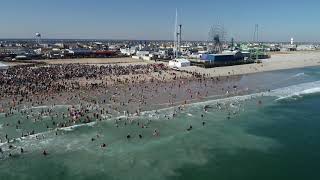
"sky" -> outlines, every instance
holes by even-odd
[[[0,7],[0,38],[33,38],[36,32],[40,32],[43,38],[96,39],[121,39],[144,40],[169,40],[173,39],[175,19],[175,12],[178,7],[179,14],[179,21],[183,26],[183,40],[207,40],[209,31],[211,26],[218,25],[224,26],[227,34],[227,39],[233,38],[237,41],[249,41],[253,39],[254,29],[255,24],[259,24],[259,39],[262,41],[290,41],[291,37],[300,42],[315,42],[320,41],[320,0],[314,0],[218,0],[106,0],[1,0]]]

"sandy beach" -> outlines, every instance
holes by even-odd
[[[262,63],[256,64],[250,64],[231,66],[223,67],[219,67],[207,69],[202,68],[193,66],[192,67],[182,68],[182,69],[190,72],[194,72],[207,74],[213,77],[225,76],[236,75],[240,75],[279,70],[290,69],[306,67],[315,66],[320,66],[320,51],[297,51],[295,52],[287,52],[283,53],[281,52],[277,52],[271,53],[271,58],[262,60]],[[135,65],[152,64],[156,62],[152,61],[146,61],[134,59],[129,57],[127,58],[94,58],[72,59],[67,59],[45,60],[38,60],[33,62],[38,62],[46,64],[76,64],[99,65],[106,65],[110,64],[125,65]],[[11,62],[2,62],[9,66],[24,65],[31,63]]]
[[[6,109],[27,106],[33,107],[36,106],[50,106],[54,104],[64,105],[93,104],[99,104],[104,108],[109,109],[109,113],[113,115],[127,111],[133,114],[142,111],[185,104],[202,100],[215,96],[224,96],[228,91],[233,92],[233,88],[239,80],[240,76],[228,77],[224,77],[213,79],[204,75],[181,71],[179,72],[172,70],[165,67],[159,71],[149,70],[142,70],[145,65],[122,65],[120,66],[110,65],[110,68],[129,70],[137,66],[136,72],[132,71],[124,72],[122,75],[117,73],[108,75],[98,73],[99,66],[91,66],[78,64],[76,65],[65,65],[35,66],[28,67],[22,66],[15,71],[23,72],[24,76],[17,77],[16,81],[26,82],[22,85],[19,83],[9,85],[0,89],[1,99],[0,107]],[[50,74],[57,77],[53,79],[40,78],[36,81],[43,81],[42,85],[35,90],[35,82],[27,80],[35,75],[40,74]],[[71,72],[65,74],[62,79],[61,73],[67,70]],[[83,70],[86,74],[81,75],[76,74]],[[239,88],[236,93],[244,91]],[[5,79],[9,77],[3,76]],[[29,86],[30,83],[34,85]]]
[[[289,69],[301,68],[305,67],[316,66],[320,66],[320,51],[301,51],[297,52],[277,53],[272,54],[271,58],[269,59],[262,60],[262,63],[258,64],[250,64],[233,66],[223,67],[219,67],[207,69],[202,68],[198,67],[191,67],[181,68],[184,70],[192,72],[199,72],[203,73],[208,74],[213,77],[223,76],[236,75],[241,75],[255,73],[271,71]]]
[[[99,99],[105,99],[105,104],[119,103],[112,106],[112,111],[119,113],[125,111],[129,111],[132,113],[142,110],[148,110],[176,105],[180,105],[197,101],[214,96],[224,96],[232,91],[235,94],[242,94],[250,90],[240,86],[236,83],[242,75],[262,72],[297,68],[320,65],[320,51],[312,51],[308,52],[300,52],[274,53],[271,59],[266,59],[259,63],[206,69],[194,66],[183,68],[179,72],[165,68],[160,70],[148,69],[148,67],[161,65],[159,63],[149,62],[127,58],[91,59],[46,60],[38,61],[46,64],[21,66],[16,62],[5,64],[22,68],[14,70],[18,72],[23,72],[30,75],[16,77],[18,82],[25,81],[30,84],[19,86],[15,86],[15,82],[7,81],[13,83],[6,89],[4,85],[1,91],[1,101],[0,108],[9,109],[12,105],[12,101],[16,102],[19,97],[24,97],[21,92],[31,93],[36,102],[29,99],[21,100],[20,104],[24,104],[30,106],[36,106],[58,104],[68,105],[79,104],[83,102],[91,103]],[[35,84],[31,87],[29,87],[33,82],[28,82],[28,76],[39,76],[39,73],[45,76],[55,74],[56,78],[48,81],[45,77],[39,79],[43,84],[39,91],[34,91],[34,87],[39,86]],[[79,97],[83,96],[81,101],[76,101],[71,97],[75,95]],[[124,72],[113,71],[114,66],[117,69],[121,68]],[[99,68],[101,66],[109,66],[107,69]],[[126,108],[123,103],[132,104]],[[39,71],[33,72],[35,68],[39,68]],[[65,71],[70,71],[66,76]],[[131,97],[127,96],[128,93],[131,93]],[[121,101],[118,99],[126,96]],[[98,72],[103,74],[95,74]],[[113,96],[109,100],[109,96]],[[117,100],[113,100],[114,96]],[[136,102],[132,100],[136,98]],[[3,76],[10,79],[10,77]]]

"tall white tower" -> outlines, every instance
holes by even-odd
[[[295,44],[294,43],[294,39],[292,37],[291,39],[291,45]]]
[[[35,35],[36,43],[40,45],[41,43],[41,35],[38,31]]]
[[[178,56],[178,35],[177,37],[178,29],[178,10],[176,9],[175,25],[174,28],[174,55],[176,59]]]
[[[179,53],[181,52],[182,34],[182,24],[178,24],[178,9],[176,9],[175,25],[174,28],[174,54],[175,58],[178,58],[179,57]]]

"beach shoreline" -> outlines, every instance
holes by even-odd
[[[318,66],[318,54],[320,58],[320,52],[307,53],[308,55],[305,60],[300,60],[304,55],[299,55],[301,58],[292,59],[294,54],[287,55],[279,54],[270,59],[263,60],[261,64],[254,64],[206,69],[201,69],[201,71],[192,71],[184,68],[180,71],[176,71],[171,69],[164,64],[155,63],[129,64],[128,63],[107,65],[99,64],[82,64],[74,63],[58,64],[9,66],[9,74],[2,74],[5,81],[1,82],[7,85],[1,87],[1,94],[0,113],[5,113],[6,119],[21,113],[25,121],[31,116],[35,122],[42,120],[41,116],[56,117],[62,118],[62,122],[46,126],[49,128],[60,128],[72,126],[78,124],[88,123],[104,119],[118,117],[122,115],[128,117],[137,117],[142,112],[174,107],[182,107],[185,105],[228,97],[245,95],[256,93],[267,92],[269,87],[256,85],[249,82],[257,78],[263,80],[260,76],[248,76],[248,74],[261,73],[270,70],[278,70],[296,68],[310,66]],[[49,107],[54,107],[57,105],[66,106],[65,112],[55,112]],[[38,114],[31,111],[35,107],[47,107]],[[291,66],[285,66],[289,58],[291,61]],[[243,77],[247,77],[247,83],[242,82]],[[276,66],[277,62],[280,66]]]
[[[223,85],[206,90],[214,93],[202,92],[201,96],[198,100],[191,96],[191,98],[186,98],[187,95],[183,92],[176,91],[175,94],[184,94],[185,98],[179,98],[175,100],[166,98],[165,96],[161,97],[165,100],[157,100],[161,107],[166,106],[183,104],[200,101],[209,97],[223,97],[230,94],[229,93],[234,89],[230,87],[236,87],[237,92],[233,94],[244,94],[252,91],[246,87],[242,87],[235,81],[231,83],[227,81],[235,80],[239,81],[243,75],[255,74],[266,72],[316,66],[320,66],[320,51],[304,51],[304,52],[274,53],[270,59],[264,59],[261,63],[241,65],[223,67],[219,67],[207,69],[192,66],[192,67],[181,68],[181,72],[168,69],[162,72],[166,75],[161,75],[156,73],[142,74],[136,76],[129,74],[118,76],[111,76],[99,77],[100,79],[73,78],[68,80],[68,84],[76,82],[80,86],[96,85],[105,83],[108,84],[100,88],[105,88],[108,90],[116,88],[125,89],[136,83],[140,84],[142,86],[152,87],[155,83],[152,80],[159,80],[164,88],[160,91],[167,91],[166,86],[177,86],[181,86],[181,82],[190,83],[189,89],[193,91],[196,86],[202,87],[203,83],[196,83],[200,80],[212,81],[216,84],[225,84]],[[146,62],[139,60],[130,63],[130,58],[112,58],[110,59],[87,59],[53,60],[39,61],[46,64],[33,65],[37,67],[66,66],[74,64],[80,66],[112,66],[117,67],[136,66],[159,65],[159,63]],[[72,105],[74,101],[65,101],[66,97],[71,97],[73,92],[67,92],[63,95],[58,95],[64,98],[56,102],[52,100],[51,104],[44,104],[47,105],[56,104],[59,102],[66,102],[62,105]],[[8,103],[14,95],[6,98],[5,97],[1,97],[2,102],[0,108],[5,108],[4,102]],[[20,66],[19,63],[5,63],[11,67],[17,66],[22,68],[25,66],[34,66],[31,64],[28,65],[24,64]],[[173,74],[179,74],[180,76],[178,80],[173,78]],[[48,91],[49,96],[54,96],[55,92]],[[192,74],[196,74],[200,75],[198,78],[194,78]],[[65,80],[61,79],[57,84],[60,85]],[[96,93],[97,91],[90,91],[84,94]],[[143,96],[143,88],[137,90],[142,92],[140,96]],[[128,82],[134,78],[139,81]],[[79,91],[88,91],[87,87]],[[95,60],[89,64],[88,65],[89,60]],[[98,90],[99,94],[104,94]],[[154,98],[151,94],[149,98]],[[148,110],[152,110],[148,105]],[[40,103],[37,105],[41,106],[43,104]],[[46,94],[42,94],[41,96],[46,96]],[[43,97],[40,101],[43,102]],[[197,84],[194,86],[191,84]]]

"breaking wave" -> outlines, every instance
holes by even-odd
[[[296,78],[297,77],[305,76],[306,75],[303,71],[302,73],[298,73],[292,76],[292,77]]]
[[[293,98],[293,99],[298,98],[300,98],[306,95],[308,95],[320,93],[320,81],[314,81],[316,82],[312,82],[295,85],[287,87],[274,90],[270,92],[270,96],[271,95],[278,97],[277,101]]]

